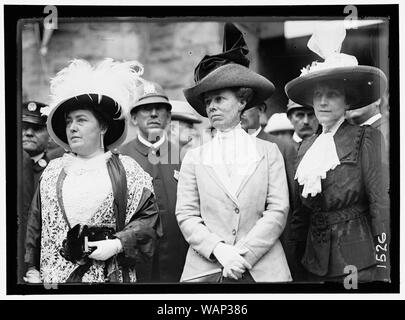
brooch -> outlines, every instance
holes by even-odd
[[[38,161],[38,165],[43,168],[45,168],[47,165],[47,161],[43,159],[41,159]]]

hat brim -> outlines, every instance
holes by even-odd
[[[241,65],[232,63],[221,66],[214,70],[201,80],[202,81],[193,87],[183,90],[185,97],[191,106],[203,117],[207,117],[206,108],[203,101],[202,94],[210,91],[235,87],[246,87],[250,88],[254,91],[252,100],[246,105],[245,110],[255,106],[262,102],[271,96],[275,89],[274,84],[264,77]]]
[[[131,113],[133,111],[135,111],[135,109],[141,107],[145,105],[154,104],[163,104],[167,106],[169,112],[170,110],[171,112],[172,107],[166,97],[160,96],[149,96],[151,97],[146,97],[141,99],[137,101],[131,109]]]
[[[344,84],[347,90],[346,95],[346,100],[350,109],[355,109],[363,107],[376,101],[383,95],[387,88],[387,79],[385,75],[379,68],[368,66],[354,66],[350,67],[342,67],[315,71],[296,78],[286,84],[285,91],[288,97],[295,102],[302,105],[313,106],[313,93],[316,85],[323,82],[337,80]]]
[[[77,107],[83,106],[83,109],[89,109],[85,106],[91,106],[95,112],[100,112],[103,118],[107,121],[108,127],[107,131],[104,136],[104,144],[109,150],[117,147],[124,142],[127,132],[127,127],[125,118],[122,114],[122,109],[115,100],[107,96],[103,95],[100,101],[91,97],[99,97],[95,94],[85,94],[67,99],[61,102],[53,108],[48,117],[47,124],[48,131],[53,140],[59,145],[66,150],[71,151],[66,134],[66,125],[65,114],[70,110],[81,109]]]
[[[181,114],[176,113],[172,113],[171,118],[171,120],[177,120],[186,122],[191,123],[200,123],[203,121],[195,116],[195,115],[183,113]]]
[[[303,105],[296,104],[290,107],[287,107],[287,112],[286,110],[287,116],[291,115],[292,112],[296,110],[304,110],[313,111],[313,106]]]
[[[23,122],[34,124],[39,126],[46,127],[46,122],[47,118],[46,116],[42,116],[26,115],[23,114],[22,119]]]

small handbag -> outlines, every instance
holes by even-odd
[[[182,282],[199,283],[222,283],[223,277],[223,270],[219,268],[206,272],[189,278],[183,279]]]
[[[62,244],[62,248],[60,249],[60,253],[65,259],[74,263],[83,264],[88,260],[88,256],[97,248],[94,247],[89,247],[88,244],[89,241],[97,241],[115,238],[114,234],[115,232],[114,228],[109,227],[105,226],[92,226],[77,224],[67,232],[67,237],[63,240]]]

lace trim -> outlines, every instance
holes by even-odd
[[[61,170],[63,166],[63,159],[59,158],[50,162],[43,173],[40,185],[41,199],[42,225],[40,263],[40,268],[41,280],[46,283],[64,283],[72,272],[78,265],[70,262],[64,259],[59,252],[62,242],[65,238],[68,230],[68,227],[58,204],[56,192],[56,183]],[[127,224],[136,210],[144,188],[149,188],[153,193],[152,182],[152,178],[131,158],[124,156],[120,156],[127,175],[128,199],[126,218]],[[111,225],[115,226],[115,217],[113,211],[113,195],[111,190],[106,198],[88,221],[88,225]],[[82,282],[105,282],[104,269],[105,266],[103,262],[94,261],[93,264],[83,277]],[[130,269],[130,278],[131,282],[136,282],[136,274],[135,269]]]

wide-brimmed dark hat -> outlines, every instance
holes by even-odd
[[[313,95],[314,89],[317,84],[324,83],[330,81],[337,81],[344,85],[346,93],[346,101],[351,109],[355,109],[363,107],[377,100],[383,95],[387,88],[387,79],[383,71],[376,67],[360,65],[353,65],[355,66],[335,67],[309,72],[298,77],[287,83],[285,87],[285,92],[290,99],[299,104],[304,105],[313,106]]]
[[[55,77],[51,79],[51,111],[48,117],[47,125],[49,133],[53,140],[66,150],[70,150],[66,135],[66,117],[69,112],[75,110],[89,110],[93,112],[97,119],[101,119],[109,126],[104,136],[104,146],[109,149],[116,147],[125,140],[127,131],[126,115],[131,107],[138,98],[138,89],[142,80],[143,66],[136,61],[121,62],[106,58],[94,66],[84,60],[78,59],[71,61],[69,65],[57,73]]]
[[[219,54],[210,56],[206,55],[200,62],[195,69],[194,74],[194,78],[196,85],[183,91],[187,100],[194,109],[202,116],[207,117],[206,110],[202,95],[207,92],[221,89],[243,87],[251,88],[253,91],[252,99],[246,105],[245,110],[258,105],[271,96],[275,89],[274,85],[266,78],[249,69],[250,62],[247,56],[249,51],[241,33],[232,23],[225,23],[224,34],[223,52]]]
[[[313,98],[314,88],[319,84],[325,84],[343,86],[345,93],[346,102],[350,109],[356,109],[369,104],[375,101],[383,95],[387,87],[387,79],[384,73],[379,69],[373,66],[359,65],[357,58],[352,55],[341,53],[342,44],[346,36],[346,29],[343,21],[322,21],[315,25],[313,33],[307,44],[308,48],[324,59],[324,63],[316,61],[301,70],[301,75],[286,84],[285,91],[288,97],[295,102],[299,104],[313,106]]]
[[[22,108],[22,120],[23,122],[33,124],[38,126],[39,127],[44,127],[46,126],[47,116],[42,110],[43,110],[48,106],[43,103],[35,101],[28,101],[23,103]]]
[[[170,112],[172,108],[167,95],[163,89],[158,83],[144,80],[142,84],[139,89],[140,93],[139,98],[131,109],[131,112],[142,106],[150,104],[164,104]]]
[[[66,150],[70,150],[66,134],[66,117],[70,111],[77,110],[89,110],[101,117],[108,126],[108,128],[104,136],[104,144],[108,149],[112,149],[125,141],[127,130],[124,116],[122,114],[122,109],[115,100],[103,94],[99,100],[99,94],[83,94],[63,101],[54,108],[53,108],[48,117],[47,125],[49,134],[54,140],[57,143]]]

